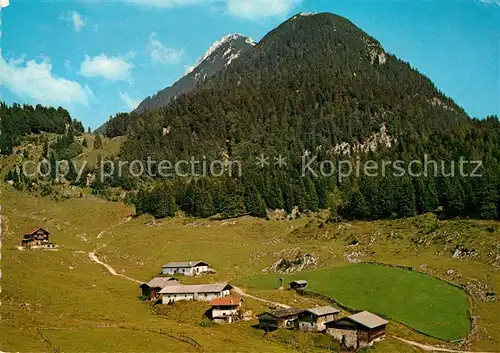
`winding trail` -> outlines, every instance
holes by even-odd
[[[124,224],[132,220],[132,217],[130,216],[123,221],[113,225],[104,230],[103,230],[98,234],[96,238],[98,239],[102,238],[102,237],[104,234],[109,232],[114,228]]]
[[[436,352],[460,353],[499,353],[497,352],[485,352],[475,351],[477,352],[469,351],[465,351],[455,350],[427,345],[419,343],[414,341],[408,340],[395,336],[391,336],[391,337],[403,342],[407,344],[421,349],[425,351]]]
[[[101,245],[94,250],[94,252],[88,252],[88,256],[91,261],[101,265],[105,267],[112,275],[121,277],[133,282],[141,284],[144,282],[132,278],[123,274],[118,273],[113,267],[106,263],[100,260],[97,256],[95,252],[105,247],[107,245]],[[129,216],[123,221],[113,225],[100,232],[97,236],[97,238],[101,238],[104,233],[108,232],[112,229],[116,227],[126,223],[132,220],[132,217]]]
[[[123,274],[118,273],[114,268],[98,259],[98,258],[94,252],[89,252],[88,255],[90,260],[105,267],[112,275],[122,277],[128,280],[141,284],[142,282],[127,276]]]
[[[247,297],[264,303],[269,304],[286,309],[290,308],[290,306],[280,303],[271,301],[254,296],[247,293],[242,290],[241,288],[233,286],[233,290],[238,294],[244,297]]]

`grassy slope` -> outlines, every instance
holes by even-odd
[[[211,263],[219,272],[206,278],[187,280],[193,282],[237,279],[258,274],[280,257],[284,249],[302,249],[319,257],[321,266],[346,265],[342,253],[350,251],[341,235],[336,239],[319,239],[290,234],[293,229],[302,228],[309,220],[304,219],[288,222],[269,222],[249,218],[225,222],[194,221],[180,218],[161,222],[156,226],[145,225],[152,220],[144,216],[113,228],[133,211],[120,203],[110,203],[90,197],[57,203],[48,199],[33,198],[13,191],[7,186],[1,186],[4,218],[4,236],[2,250],[2,300],[1,351],[49,351],[51,345],[63,351],[146,351],[190,351],[199,349],[179,339],[185,336],[193,338],[207,351],[260,351],[273,352],[296,351],[301,345],[296,343],[306,341],[307,350],[324,351],[311,341],[314,335],[298,335],[291,338],[276,336],[263,337],[261,332],[250,327],[255,321],[228,326],[201,327],[197,318],[180,319],[186,315],[157,316],[152,313],[149,306],[138,301],[139,290],[136,284],[111,275],[102,267],[89,261],[87,253],[98,248],[97,255],[119,271],[137,279],[146,280],[158,272],[161,264],[172,260],[201,259]],[[434,247],[415,250],[407,239],[417,231],[410,225],[398,222],[353,223],[348,230],[359,238],[360,246],[375,233],[380,240],[371,246],[377,260],[417,267],[424,263],[441,274],[451,267],[461,274],[458,282],[470,277],[478,278],[498,293],[500,289],[500,277],[497,269],[487,264],[437,255]],[[500,307],[498,303],[477,302],[473,314],[480,316],[480,333],[471,348],[494,351],[500,343]],[[62,246],[59,252],[32,251],[23,253],[15,249],[24,230],[37,225],[45,226],[52,232],[54,240]],[[256,290],[249,288],[251,293],[297,306],[305,307],[325,303],[296,295],[290,291]],[[414,352],[413,348],[389,338],[374,348],[374,352]],[[438,343],[393,322],[389,328],[390,333],[429,343]],[[255,314],[266,307],[250,300],[245,303]],[[403,239],[383,238],[389,230],[404,234]],[[173,337],[147,331],[152,328],[169,332]],[[498,232],[490,235],[490,244],[499,240]],[[100,238],[96,236],[107,229]]]
[[[406,324],[419,331],[449,341],[466,337],[470,329],[470,325],[468,313],[468,299],[466,293],[433,277],[401,269],[365,264],[357,264],[345,266],[304,272],[290,276],[284,276],[287,282],[294,279],[305,279],[309,281],[308,290],[324,294],[351,308],[359,310],[370,310]],[[276,275],[250,277],[239,282],[248,287],[271,289],[275,288],[278,281]],[[453,321],[453,325],[447,324]]]

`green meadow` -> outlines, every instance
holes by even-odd
[[[414,329],[426,334],[443,340],[450,341],[466,337],[470,329],[470,321],[468,313],[468,296],[464,291],[433,277],[426,275],[402,269],[382,266],[373,264],[354,264],[346,266],[322,269],[314,271],[306,271],[290,276],[282,277],[288,282],[292,280],[305,279],[309,282],[306,290],[326,295],[344,306],[357,310],[367,310],[381,315],[389,319],[401,322]],[[279,275],[268,275],[245,278],[237,282],[243,286],[250,288],[272,289],[279,285]]]

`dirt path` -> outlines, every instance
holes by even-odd
[[[423,344],[413,341],[404,339],[396,336],[391,336],[391,337],[403,342],[407,344],[421,349],[425,351],[436,352],[460,353],[499,353],[497,352],[479,352],[463,351],[455,350],[444,348],[437,347]]]
[[[251,295],[243,291],[241,288],[233,286],[233,290],[238,294],[244,297],[246,297],[265,303],[273,305],[279,307],[287,309],[291,307],[290,306],[280,303],[267,300]]]
[[[94,252],[90,252],[88,255],[90,260],[105,267],[111,274],[115,276],[119,276],[131,281],[141,284],[142,282],[122,274],[118,273],[117,272],[114,268],[98,259],[98,258]]]
[[[102,238],[102,237],[104,234],[109,232],[114,228],[124,224],[132,220],[132,217],[130,216],[123,221],[119,223],[113,225],[104,230],[103,230],[98,234],[96,238],[98,239]]]

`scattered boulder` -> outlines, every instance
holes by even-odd
[[[360,251],[352,251],[354,252],[344,254],[344,258],[350,263],[358,263],[362,262],[362,260],[366,255],[364,252]]]
[[[263,272],[291,273],[300,271],[306,268],[313,267],[317,265],[317,259],[311,254],[302,254],[298,253],[293,256],[282,258],[277,261],[272,265],[264,269]]]

